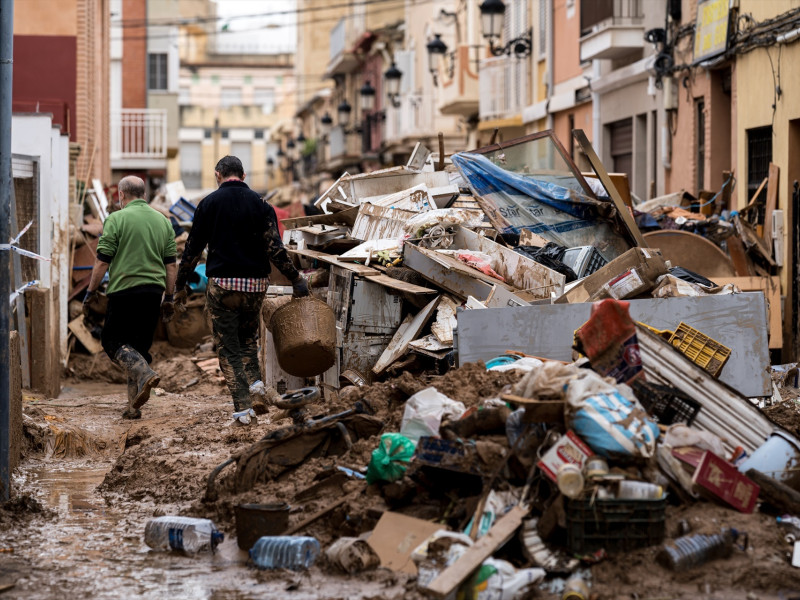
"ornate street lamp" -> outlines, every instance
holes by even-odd
[[[360,89],[359,93],[361,101],[360,104],[362,112],[369,112],[373,110],[375,103],[376,89],[372,87],[371,82],[367,80]]]
[[[400,85],[402,77],[402,73],[393,61],[389,68],[384,73],[384,81],[388,100],[394,108],[398,108],[402,105],[399,99]]]
[[[428,60],[429,70],[433,78],[434,85],[438,87],[438,73],[443,61],[447,54],[448,48],[446,44],[441,39],[441,34],[434,34],[434,38],[427,43],[426,47],[428,54]]]
[[[321,117],[320,121],[321,131],[323,136],[326,137],[330,134],[331,128],[332,130],[333,121],[329,113],[327,112]]]
[[[337,107],[338,123],[343,129],[347,128],[350,122],[350,118],[352,110],[352,108],[345,98]]]
[[[484,0],[479,6],[481,16],[483,37],[488,41],[493,56],[508,55],[512,54],[518,58],[524,58],[530,55],[532,50],[532,31],[528,29],[526,33],[510,41],[504,46],[495,45],[500,42],[504,26],[504,22],[506,7],[502,0]]]

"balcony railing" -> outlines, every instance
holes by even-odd
[[[616,25],[632,25],[641,23],[644,15],[642,7],[642,0],[593,0],[589,2],[582,2],[580,6],[581,35],[587,35],[597,26],[601,24]]]
[[[435,100],[431,95],[419,94],[402,94],[400,98],[400,107],[386,106],[385,141],[390,144],[401,142],[406,138],[415,137],[429,137],[434,129],[434,104]]]
[[[502,119],[519,115],[528,104],[529,70],[529,64],[527,60],[506,56],[485,59],[481,62],[479,75],[480,79],[479,115],[482,120],[493,119]]]
[[[122,109],[111,114],[111,160],[140,159],[167,159],[167,109]]]
[[[595,0],[594,2],[581,2],[581,23],[580,56],[582,61],[598,59],[619,59],[636,52],[640,52],[644,47],[643,31],[644,25],[644,15],[642,7],[642,0]]]

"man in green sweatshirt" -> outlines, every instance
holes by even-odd
[[[149,206],[144,199],[145,185],[141,178],[128,176],[120,180],[118,187],[120,210],[110,214],[105,221],[84,303],[84,314],[88,311],[88,303],[95,296],[105,274],[109,273],[109,283],[107,289],[108,305],[101,338],[103,347],[108,356],[126,372],[128,383],[128,406],[122,418],[136,419],[141,416],[140,408],[149,398],[151,389],[160,382],[159,375],[148,366],[152,359],[149,351],[160,314],[168,321],[174,313],[173,295],[177,273],[176,248],[172,226],[166,217]]]

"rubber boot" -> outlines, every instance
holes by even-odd
[[[267,387],[260,379],[250,386],[249,391],[253,409],[257,415],[267,414],[268,406],[272,405],[281,398],[280,394],[271,386]]]
[[[129,394],[129,409],[137,410],[149,400],[151,389],[160,383],[160,376],[150,368],[147,362],[135,349],[128,345],[124,345],[119,348],[115,355],[115,360],[126,372],[129,379],[136,388],[131,402],[130,396],[133,392],[133,386]]]
[[[141,410],[132,407],[136,397],[138,390],[137,382],[129,376],[127,385],[128,401],[128,407],[122,416],[125,419],[139,419],[141,416]]]

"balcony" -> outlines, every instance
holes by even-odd
[[[644,13],[642,7],[642,0],[595,0],[591,2],[582,2],[580,8],[581,27],[580,56],[581,62],[596,59],[619,59],[644,48]]]
[[[331,31],[329,41],[330,55],[329,62],[326,68],[325,77],[350,73],[358,66],[359,62],[352,50],[354,42],[353,31],[354,27],[348,19],[342,18]]]
[[[457,115],[467,117],[478,111],[479,105],[479,75],[473,68],[474,61],[470,60],[471,55],[474,59],[475,49],[464,44],[458,47],[451,58],[454,62],[452,79],[448,73],[440,74],[439,101],[439,112],[446,115]]]
[[[479,87],[480,91],[479,100],[479,115],[481,120],[501,120],[519,118],[519,124],[522,125],[521,114],[524,108],[529,104],[529,92],[530,62],[526,59],[519,59],[508,56],[484,59],[480,65]]]
[[[362,141],[361,136],[357,133],[347,133],[340,125],[331,130],[327,147],[326,168],[330,170],[335,170],[345,168],[349,165],[357,164],[361,159]]]
[[[386,110],[385,135],[384,140],[387,147],[396,149],[405,145],[409,145],[409,149],[414,146],[408,142],[412,139],[414,143],[421,138],[429,138],[434,136],[437,130],[434,124],[434,100],[431,95],[419,94],[401,94],[399,107],[387,106]]]
[[[110,143],[111,141],[110,155],[112,169],[166,169],[168,147],[167,142],[168,127],[167,109],[122,109],[111,114]]]

